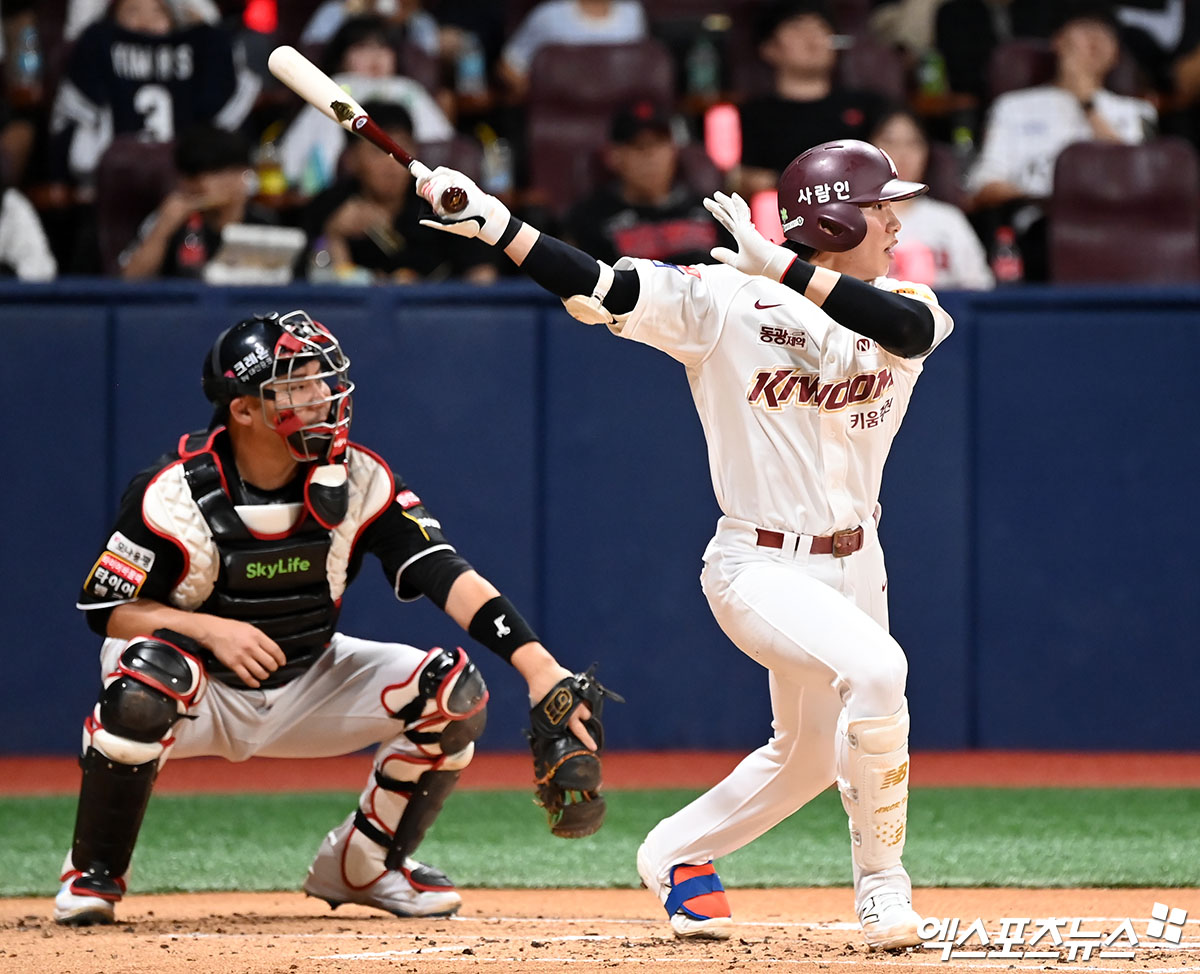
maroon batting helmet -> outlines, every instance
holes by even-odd
[[[866,221],[860,205],[911,198],[928,192],[927,184],[900,180],[893,160],[885,151],[863,141],[847,139],[823,143],[807,150],[791,162],[780,177],[778,192],[781,222],[787,239],[820,252],[843,252],[857,246],[866,236]]]

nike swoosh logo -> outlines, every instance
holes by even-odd
[[[756,300],[754,307],[759,310],[763,310],[777,307],[782,306],[778,303],[774,304],[762,304],[760,301]]]

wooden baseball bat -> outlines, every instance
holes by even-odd
[[[416,178],[426,175],[431,171],[406,151],[380,128],[349,94],[295,48],[285,45],[273,49],[268,60],[268,67],[272,74],[302,98],[345,129],[362,137],[381,149],[407,168]],[[467,204],[467,194],[462,188],[452,187],[442,192],[441,209],[447,213],[460,213]]]

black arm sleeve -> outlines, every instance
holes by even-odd
[[[861,280],[842,275],[820,307],[838,323],[875,341],[889,352],[904,357],[913,357],[928,351],[934,342],[935,332],[932,310],[924,302],[877,288]],[[803,294],[811,280],[815,267],[797,257],[782,279],[782,283]]]
[[[563,299],[578,294],[591,295],[599,278],[599,270],[596,260],[584,252],[550,235],[541,233],[520,267],[535,283]],[[603,304],[612,314],[622,314],[633,310],[639,295],[640,287],[636,272],[631,270],[618,270]],[[504,249],[524,224],[513,217],[497,245]]]

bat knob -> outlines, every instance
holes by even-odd
[[[441,207],[444,213],[452,214],[461,212],[467,206],[468,200],[466,191],[458,187],[452,187],[443,191],[440,199]]]

